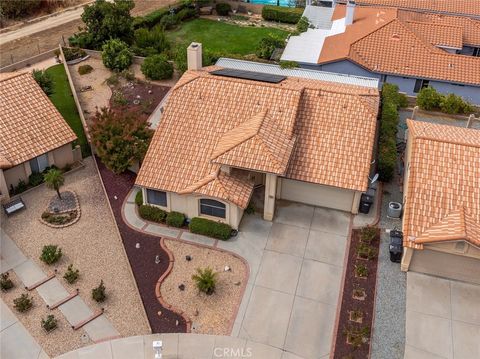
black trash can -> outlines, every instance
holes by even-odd
[[[364,214],[368,214],[372,205],[373,205],[374,201],[374,196],[370,191],[366,193],[362,193],[359,208],[359,212]]]

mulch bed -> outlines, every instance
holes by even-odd
[[[146,312],[153,333],[165,333],[186,332],[186,324],[184,319],[179,315],[163,307],[159,302],[155,294],[155,287],[158,280],[163,273],[167,270],[169,261],[168,255],[160,246],[160,238],[135,231],[126,225],[121,214],[121,207],[128,193],[134,184],[136,175],[129,171],[119,175],[115,174],[106,168],[97,157],[95,158],[117,223],[123,242]],[[159,255],[160,263],[156,265],[155,260],[156,255]],[[140,249],[136,248],[136,243],[140,243]]]
[[[352,233],[345,279],[341,308],[339,322],[336,337],[334,358],[342,359],[349,358],[353,359],[368,358],[370,350],[370,339],[373,326],[375,293],[378,258],[378,254],[373,260],[358,259],[357,250],[360,240],[360,230],[353,229]],[[369,327],[370,334],[369,338],[357,348],[347,342],[346,330],[351,329],[359,329]],[[368,269],[368,277],[365,279],[355,277],[355,265],[365,265]],[[362,323],[357,323],[350,320],[350,311],[361,311],[363,314]],[[364,288],[366,295],[364,300],[353,299],[353,293],[355,288]],[[378,251],[380,240],[380,231],[377,229],[377,235],[370,245]]]
[[[123,113],[128,112],[134,113],[136,117],[146,121],[170,89],[170,87],[156,85],[138,80],[130,81],[122,87],[118,87],[112,90],[112,96],[110,100],[110,108],[114,111],[118,111]],[[121,93],[120,99],[126,100],[127,104],[121,104],[114,99],[116,98],[115,92]]]

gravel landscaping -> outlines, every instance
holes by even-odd
[[[244,262],[231,254],[213,249],[189,244],[174,240],[165,240],[166,247],[173,253],[175,261],[171,272],[162,283],[160,289],[163,299],[182,311],[192,322],[192,332],[205,334],[220,335],[229,335],[242,297],[246,279],[248,275],[248,270]],[[198,268],[204,269],[209,266],[216,274],[217,280],[215,292],[210,295],[200,292],[192,278]],[[224,270],[226,266],[230,268],[229,272]],[[185,256],[190,256],[192,260],[187,260]],[[183,291],[178,287],[183,284]]]
[[[53,196],[48,205],[47,209],[51,212],[60,212],[72,210],[76,209],[76,197],[74,193],[70,191],[61,191],[61,199],[56,195]]]
[[[145,309],[151,328],[153,333],[163,333],[186,332],[186,322],[181,316],[163,307],[158,300],[155,293],[155,289],[157,282],[160,277],[168,268],[169,258],[167,254],[160,246],[160,238],[152,236],[133,230],[123,221],[122,214],[122,205],[126,197],[134,184],[136,174],[128,171],[122,174],[117,175],[107,169],[97,157],[97,162],[100,172],[123,242]],[[157,254],[160,260],[157,264],[155,259]]]
[[[61,191],[73,190],[77,193],[82,210],[82,215],[77,223],[63,229],[56,229],[43,225],[38,219],[55,193],[44,185],[22,195],[27,209],[8,218],[2,213],[2,226],[5,231],[23,252],[38,264],[45,273],[51,273],[54,268],[58,270],[57,277],[70,292],[79,287],[81,297],[94,312],[104,306],[106,316],[122,336],[129,336],[147,334],[150,330],[122,246],[101,185],[100,179],[94,166],[93,157],[88,157],[85,161],[86,167],[69,174],[65,178],[65,184]],[[49,267],[39,260],[43,245],[57,245],[62,249],[63,255],[60,261]],[[102,278],[106,287],[107,300],[102,305],[92,300],[90,291],[98,285]],[[80,272],[79,280],[70,286],[62,277],[71,262]],[[43,342],[50,343],[52,337],[47,335]],[[64,349],[71,350],[75,347],[70,347],[65,343]],[[32,325],[37,325],[36,320]]]

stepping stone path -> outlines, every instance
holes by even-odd
[[[9,270],[13,270],[25,287],[30,287],[38,284],[35,288],[40,296],[48,306],[53,306],[71,297],[58,307],[72,327],[74,326],[83,327],[92,341],[96,342],[119,337],[119,333],[105,316],[98,312],[91,310],[82,298],[78,296],[72,296],[63,286],[57,278],[48,279],[48,277],[36,263],[26,257],[4,231],[0,227],[0,269],[2,273]]]

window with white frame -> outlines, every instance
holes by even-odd
[[[211,199],[200,199],[200,213],[204,215],[212,216],[222,218],[226,218],[226,206],[224,203]]]
[[[166,192],[149,189],[146,190],[147,194],[147,202],[150,204],[166,207],[167,207],[167,196]]]

